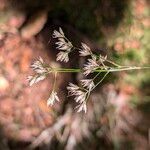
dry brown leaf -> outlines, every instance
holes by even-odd
[[[28,39],[32,37],[33,36],[34,36],[39,33],[45,24],[47,20],[47,12],[45,11],[41,11],[37,13],[35,13],[35,15],[30,18],[28,22],[21,30],[21,34],[23,38]]]

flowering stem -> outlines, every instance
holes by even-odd
[[[120,67],[114,68],[100,69],[95,70],[92,72],[109,72],[107,71],[112,72],[118,72],[123,71],[134,70],[149,69],[150,69],[150,67],[135,67],[137,66],[127,67],[122,66]],[[54,72],[67,73],[65,72],[71,73],[75,73],[82,72],[82,69],[76,68],[54,68],[49,72]]]

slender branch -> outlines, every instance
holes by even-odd
[[[106,59],[105,61],[115,66],[120,67],[122,67],[118,64],[113,62],[114,61],[108,60]]]
[[[118,72],[123,71],[136,70],[146,69],[150,69],[150,67],[140,67],[132,66],[134,67],[130,67],[124,68],[126,67],[113,68],[109,69],[109,72]],[[94,70],[99,72],[100,71],[105,72],[108,70]]]
[[[104,75],[102,79],[101,77],[101,79],[91,90],[91,91],[95,89],[105,78],[109,73],[109,71],[107,71],[105,75]]]
[[[55,90],[56,85],[57,73],[56,71],[54,74],[54,79],[53,90]]]
[[[99,76],[101,72],[96,73],[98,74],[92,79],[94,80]]]

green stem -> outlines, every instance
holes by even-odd
[[[125,67],[127,68],[124,67],[114,68],[107,70],[96,70],[93,72],[98,72],[96,71],[100,72],[98,71],[104,72],[108,72],[106,71],[113,72],[118,72],[123,71],[136,70],[146,69],[150,69],[150,67],[138,67],[134,66],[132,67]]]
[[[135,66],[131,67],[127,67],[121,66],[121,67],[106,69],[108,70],[104,69],[98,69],[93,71],[96,72],[109,72],[107,71],[112,72],[118,72],[122,71],[137,70],[146,69],[150,69],[150,67],[137,67]],[[82,69],[76,68],[55,68],[51,69],[51,67],[49,72],[53,72],[68,73],[75,73],[82,72]]]
[[[81,69],[77,69],[63,68],[54,68],[49,72],[56,72],[65,73],[67,72],[70,73],[68,72],[72,73],[76,73],[81,72]]]

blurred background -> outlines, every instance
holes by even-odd
[[[48,63],[54,63],[58,50],[55,49],[55,42],[52,38],[52,31],[61,27],[68,38],[77,45],[83,42],[90,46],[92,50],[102,54],[107,54],[108,58],[120,64],[130,66],[149,66],[150,62],[150,2],[147,0],[60,0],[31,0],[26,0],[22,1],[16,0],[0,0],[0,150],[26,150],[30,149],[45,150],[102,150],[148,150],[150,145],[150,79],[150,74],[149,70],[143,70],[114,73],[108,76],[105,80],[92,94],[88,103],[88,110],[87,114],[77,113],[73,109],[75,105],[73,99],[67,97],[66,87],[69,81],[78,83],[80,76],[79,74],[59,74],[57,83],[57,87],[61,102],[52,108],[46,106],[46,101],[50,94],[53,82],[51,75],[45,80],[31,87],[30,88],[25,78],[32,73],[30,65],[34,60],[40,56]],[[68,64],[56,64],[65,67],[80,67],[83,61],[79,57],[74,55]]]

